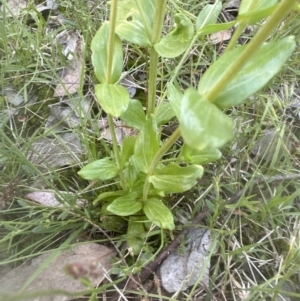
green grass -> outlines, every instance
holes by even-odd
[[[78,136],[85,150],[84,154],[71,166],[56,168],[40,169],[31,162],[28,155],[31,144],[43,137],[53,137],[52,133],[44,128],[49,112],[49,106],[59,101],[53,97],[53,83],[59,81],[58,70],[68,64],[56,40],[58,34],[64,32],[79,31],[84,38],[85,44],[83,51],[86,67],[84,75],[81,79],[82,95],[88,95],[94,98],[93,86],[96,82],[90,59],[90,42],[103,20],[108,19],[108,10],[103,1],[95,1],[96,5],[91,8],[82,1],[71,2],[60,0],[60,11],[66,20],[50,30],[49,24],[53,19],[43,20],[41,15],[32,10],[22,12],[21,16],[8,18],[0,15],[0,82],[2,93],[0,97],[1,114],[0,145],[0,188],[3,205],[0,215],[0,250],[1,266],[9,265],[13,267],[48,250],[56,250],[76,231],[80,231],[80,240],[113,242],[121,254],[127,258],[121,272],[127,276],[135,268],[139,268],[145,257],[142,253],[139,258],[131,258],[121,244],[125,241],[126,222],[119,218],[105,220],[99,204],[92,205],[98,194],[114,187],[114,183],[90,183],[81,179],[77,174],[80,168],[89,162],[111,152],[111,145],[101,138],[101,134],[96,125],[96,117],[101,116],[101,108],[94,102],[92,110],[92,119],[81,118],[81,127],[72,130]],[[212,231],[214,249],[211,258],[210,284],[207,290],[197,286],[168,300],[286,300],[275,296],[287,290],[291,300],[300,300],[299,268],[300,264],[299,249],[300,245],[299,228],[299,199],[300,189],[299,178],[285,180],[284,175],[299,175],[299,121],[292,121],[286,117],[285,110],[292,99],[299,82],[299,45],[281,72],[270,84],[239,107],[230,109],[228,113],[235,121],[235,138],[222,150],[223,156],[220,160],[207,166],[205,175],[196,188],[186,194],[172,196],[171,202],[178,228],[183,220],[190,220],[201,208],[208,207],[210,212],[203,225]],[[197,85],[200,76],[218,56],[220,49],[205,40],[198,41],[175,79],[184,88]],[[143,89],[137,90],[141,98],[145,97],[146,80],[137,76],[147,70],[144,49],[127,47],[125,57],[126,69],[134,75]],[[52,190],[72,207],[66,208],[44,207],[23,198],[25,194],[42,186],[48,190]],[[171,0],[169,4],[170,11],[166,26],[172,26],[172,15],[179,10],[194,20],[204,3],[191,0],[185,1]],[[280,138],[274,143],[274,149],[266,148],[259,158],[252,153],[253,146],[267,129],[276,129]],[[277,39],[291,34],[300,39],[300,18],[296,13],[292,13],[274,35]],[[164,92],[159,88],[173,76],[180,59],[166,60],[159,64],[158,95]],[[160,246],[160,230],[147,233],[152,239],[144,238],[145,246],[144,252],[153,257]],[[7,100],[3,91],[8,86],[14,87],[25,100],[18,108],[18,113]],[[86,198],[90,204],[84,209],[73,206],[78,198]],[[13,195],[8,195],[9,183],[18,176],[18,185]],[[151,293],[154,300],[167,300],[156,291]],[[285,139],[288,135],[293,147],[287,147]],[[165,233],[165,243],[170,241],[169,233]],[[39,97],[35,103],[29,100],[34,96]],[[73,192],[68,198],[63,192]],[[114,222],[114,230],[105,230],[111,226]],[[230,203],[230,198],[236,198],[236,202]],[[103,233],[103,228],[110,241]]]

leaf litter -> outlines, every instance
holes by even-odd
[[[104,280],[111,267],[111,260],[115,257],[115,252],[106,246],[94,243],[85,243],[87,244],[78,245],[69,250],[62,250],[59,255],[55,257],[52,261],[50,257],[54,255],[51,251],[43,254],[25,263],[9,272],[0,278],[0,295],[9,297],[24,287],[23,293],[37,292],[37,296],[25,300],[29,300],[50,301],[65,301],[73,299],[73,297],[62,295],[54,295],[46,296],[38,295],[38,293],[47,290],[63,290],[75,293],[87,289],[79,280],[79,278],[86,277],[90,280],[92,285],[96,286]],[[49,262],[42,271],[41,268],[49,259]],[[32,281],[27,281],[32,278]]]
[[[57,41],[61,44],[63,48],[62,52],[66,57],[70,61],[68,66],[64,68],[61,73],[61,80],[57,85],[54,92],[54,97],[60,97],[68,95],[71,95],[79,91],[80,86],[80,82],[82,70],[84,66],[83,62],[83,58],[82,51],[84,48],[84,40],[81,34],[77,32],[72,32],[64,31],[57,37]]]

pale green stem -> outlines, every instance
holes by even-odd
[[[201,34],[201,33],[195,35],[189,46],[182,57],[180,61],[175,68],[174,72],[168,83],[173,83],[178,74],[181,69],[187,58],[190,54],[190,52],[193,46],[198,39]],[[158,109],[161,104],[162,104],[164,99],[166,98],[167,91],[166,88],[163,94],[160,98],[160,100],[158,106],[155,108]]]
[[[147,115],[154,114],[154,113],[156,101],[156,84],[157,80],[158,60],[158,54],[153,46],[149,49],[150,55],[150,62],[149,73],[148,90],[147,109]]]
[[[110,132],[112,140],[113,149],[116,161],[117,167],[118,167],[121,185],[124,190],[126,190],[126,183],[123,172],[123,167],[121,163],[120,155],[117,138],[116,135],[115,128],[113,120],[113,118],[109,113],[107,116]]]
[[[273,14],[269,18],[265,24],[255,36],[242,53],[237,59],[223,75],[219,80],[205,96],[208,100],[212,101],[228,83],[232,80],[248,61],[251,56],[257,51],[265,40],[269,37],[272,32],[280,23],[290,11],[293,7],[296,1],[297,0],[286,0],[281,2]]]
[[[146,202],[150,187],[149,176],[153,175],[155,169],[162,158],[165,154],[179,138],[180,136],[180,131],[178,127],[172,134],[163,144],[155,155],[151,163],[143,189],[143,201]]]
[[[110,17],[109,28],[109,34],[107,48],[107,84],[111,84],[111,79],[113,59],[114,47],[115,29],[117,12],[117,8],[118,0],[112,0],[111,5]],[[120,154],[114,125],[113,118],[109,113],[107,116],[110,131],[112,140],[113,149],[117,166],[119,170],[120,181],[123,189],[126,189],[126,182],[123,173],[123,167],[121,163]]]
[[[160,41],[163,26],[164,22],[165,13],[166,5],[167,0],[157,0],[156,2],[154,18],[152,33],[151,40],[151,44],[153,45]]]
[[[236,29],[229,43],[224,52],[225,53],[232,49],[235,45],[240,36],[244,30],[246,26],[246,24],[242,22],[241,22]]]
[[[113,62],[114,45],[115,31],[115,30],[117,11],[118,0],[112,0],[111,3],[110,17],[109,26],[109,34],[107,48],[107,69],[106,67],[107,73],[107,84],[111,83],[112,66]]]
[[[162,30],[164,21],[166,4],[166,0],[157,0],[156,2],[154,18],[151,38],[151,42],[152,46],[149,50],[150,56],[150,68],[149,73],[148,92],[147,115],[154,114],[156,99],[156,83],[157,79],[158,61],[158,55],[154,47],[155,44],[158,43],[161,37]]]

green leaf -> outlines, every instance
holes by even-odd
[[[106,113],[111,115],[114,117],[118,117],[123,114],[126,110],[128,106],[129,102],[129,95],[128,91],[124,87],[120,85],[104,84],[97,84],[95,87],[95,93],[98,100],[101,106]]]
[[[231,119],[196,91],[189,87],[186,91],[183,97],[179,120],[181,133],[187,145],[195,149],[202,150],[206,148],[219,148],[232,138],[233,126]]]
[[[208,25],[200,29],[197,33],[199,36],[206,35],[218,32],[224,30],[226,30],[234,26],[237,22],[238,21],[231,21],[231,22],[216,24],[214,24]]]
[[[146,120],[145,114],[141,102],[135,99],[130,99],[127,109],[120,117],[127,125],[135,128],[139,130],[142,128]]]
[[[149,169],[151,162],[159,147],[156,120],[155,122],[154,116],[150,115],[137,137],[135,145],[134,154],[135,162],[140,171],[147,173]]]
[[[132,137],[126,137],[123,141],[121,147],[121,159],[122,167],[134,153],[134,146],[136,141],[136,137],[130,136]]]
[[[126,223],[125,219],[123,217],[112,214],[111,212],[107,210],[107,206],[108,208],[109,204],[103,204],[101,208],[101,210],[99,214],[100,215],[101,225],[100,223],[101,228],[105,229],[106,230],[120,232]]]
[[[139,0],[140,3],[139,8],[135,0],[126,0],[124,1],[120,1],[118,5],[118,10],[116,27],[116,31],[119,36],[123,38],[129,42],[139,45],[143,47],[150,47],[151,43],[150,39],[153,22],[155,6],[155,0]],[[140,7],[143,11],[138,11]]]
[[[127,231],[127,242],[129,247],[134,255],[138,255],[140,251],[141,251],[144,245],[144,241],[141,236],[144,234],[145,230],[144,223],[143,223],[145,220],[145,216],[140,217],[138,216],[130,216]]]
[[[277,3],[277,0],[242,0],[240,5],[239,8],[239,12],[238,10],[239,15],[246,14],[250,12],[256,12],[263,9],[270,7],[276,3]]]
[[[137,172],[135,165],[131,163],[131,159],[127,165],[126,163],[126,166],[124,170],[124,176],[126,181],[127,187],[127,189],[131,190],[134,186],[135,182],[136,182],[138,177]],[[142,189],[141,187],[140,193],[142,193]]]
[[[156,169],[153,176],[152,174],[149,178],[149,182],[153,184],[154,188],[168,193],[178,193],[186,191],[190,189],[197,183],[197,179],[201,178],[203,174],[203,167],[199,165],[188,166],[186,167],[182,167],[172,163],[165,167]]]
[[[196,22],[196,30],[198,30],[206,26],[217,22],[218,17],[222,9],[222,5],[221,1],[216,1],[214,5],[208,4],[202,8],[198,16]]]
[[[155,49],[160,56],[167,58],[173,58],[178,56],[186,50],[190,44],[193,38],[194,34],[194,30],[192,22],[183,14],[176,14],[175,16],[176,28],[174,29],[164,37],[156,44],[154,45]]]
[[[170,103],[166,102],[156,108],[155,114],[155,118],[157,123],[157,125],[161,125],[165,124],[171,120],[175,115],[175,113]]]
[[[295,41],[294,37],[287,37],[281,40],[264,44],[249,60],[242,70],[236,74],[234,78],[214,99],[210,99],[210,101],[220,108],[228,108],[237,105],[250,96],[259,90],[269,82],[280,70],[295,48]],[[205,73],[202,77],[199,83],[198,90],[200,94],[204,95],[209,92],[216,83],[221,79],[223,75],[237,59],[246,46],[241,46],[230,51],[219,58]]]
[[[164,205],[162,201],[156,198],[151,198],[146,201],[146,202],[143,208],[143,210],[148,219],[153,223],[159,227],[166,229],[173,230],[175,227],[174,223],[173,216],[170,210]]]
[[[251,10],[245,13],[239,14],[237,20],[238,21],[242,22],[249,25],[254,24],[258,22],[267,17],[273,13],[277,7],[278,5],[277,3],[273,5],[271,1],[269,1],[270,6],[262,8],[260,8],[256,10]],[[273,3],[277,2],[275,1],[277,0],[273,1]]]
[[[221,153],[218,149],[212,149],[196,150],[192,148],[185,144],[184,144],[182,148],[181,147],[181,152],[179,156],[179,159],[189,163],[192,164],[206,164],[217,160],[221,158],[222,154]]]
[[[136,194],[130,193],[130,194],[120,197],[114,200],[106,209],[113,213],[120,216],[128,216],[136,213],[142,209],[142,202],[137,200],[136,198]]]
[[[111,179],[118,175],[118,169],[116,165],[109,157],[105,157],[105,158],[92,162],[83,167],[78,173],[81,177],[87,180],[106,180]]]
[[[92,55],[91,59],[97,79],[102,83],[108,83],[107,72],[107,48],[109,29],[109,22],[105,21],[102,25],[93,38],[91,44]],[[123,66],[123,55],[122,44],[120,38],[115,34],[114,41],[114,50],[113,57],[112,70],[111,77],[109,83],[114,84],[120,79]]]
[[[180,114],[180,109],[183,97],[183,93],[171,83],[167,83],[167,97],[177,118],[179,118]]]
[[[109,191],[100,193],[97,198],[93,201],[93,205],[97,204],[99,201],[103,201],[103,200],[107,201],[111,201],[115,199],[117,197],[125,195],[127,192],[123,190],[118,190],[120,191]]]

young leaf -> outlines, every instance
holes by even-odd
[[[109,29],[109,24],[106,20],[102,25],[93,38],[91,43],[92,55],[92,62],[97,79],[102,83],[108,83],[107,72],[107,48]],[[115,34],[114,41],[114,51],[113,56],[112,71],[110,81],[111,84],[116,83],[120,79],[123,66],[123,57],[122,44],[120,38]]]
[[[81,177],[87,180],[106,180],[111,179],[118,175],[118,169],[116,165],[109,157],[105,157],[105,158],[92,162],[83,167],[78,173]]]
[[[139,45],[143,47],[150,47],[151,45],[150,38],[154,15],[155,5],[155,0],[139,0],[140,4],[138,7],[135,0],[126,0],[119,2],[118,9],[116,29],[117,34],[129,42]],[[140,8],[143,11],[139,11]]]
[[[212,149],[196,150],[192,148],[185,144],[184,144],[182,148],[181,147],[181,152],[179,156],[179,159],[189,163],[192,164],[206,164],[217,160],[221,158],[222,154],[221,153],[218,149]]]
[[[106,113],[111,115],[114,117],[118,117],[123,114],[126,110],[128,106],[129,102],[129,94],[127,90],[127,89],[120,85],[104,84],[106,83],[102,84],[97,84],[95,87],[95,93],[98,100],[101,106]]]
[[[121,147],[121,158],[122,166],[127,162],[129,158],[133,155],[134,151],[134,147],[136,139],[137,138],[132,136],[130,137],[126,137],[123,141]]]
[[[194,149],[203,150],[207,148],[217,148],[222,146],[232,138],[233,124],[230,118],[221,111],[213,104],[206,99],[196,91],[189,87],[186,91],[182,100],[182,104],[180,112],[180,127],[181,133],[187,145]]]
[[[151,198],[146,201],[146,202],[143,208],[143,210],[148,219],[153,223],[159,227],[166,229],[173,230],[175,227],[174,223],[173,216],[170,210],[164,205],[162,201],[156,198]]]
[[[156,44],[154,45],[155,49],[160,56],[167,58],[173,58],[178,56],[184,52],[188,47],[194,35],[194,30],[192,22],[183,14],[177,14],[175,16],[176,28],[174,29],[164,37]]]
[[[109,205],[108,204],[107,210],[108,210],[113,213],[120,216],[128,216],[136,213],[142,209],[142,202],[137,200],[136,198],[136,194],[130,193],[130,194],[117,198]]]
[[[145,114],[141,102],[135,99],[130,99],[127,109],[120,117],[127,125],[135,128],[139,130],[142,128],[146,120]]]
[[[135,162],[140,171],[147,173],[152,160],[157,151],[159,147],[157,128],[156,122],[154,116],[150,115],[137,137],[135,145],[134,154]]]
[[[178,193],[186,191],[190,189],[197,183],[197,179],[201,178],[203,174],[203,167],[199,165],[188,166],[186,167],[181,167],[175,164],[169,164],[168,166],[158,169],[157,169],[153,175],[149,177],[149,182],[152,183],[155,189],[169,193]]]
[[[212,5],[213,4],[208,4],[205,6],[203,8],[200,12],[197,18],[196,23],[196,30],[198,30],[208,25],[213,24],[217,22],[217,19],[222,9],[222,5],[221,1],[217,1]]]
[[[226,108],[237,105],[266,85],[271,78],[279,72],[282,66],[289,57],[295,48],[295,41],[294,37],[287,37],[281,40],[264,44],[250,59],[244,67],[224,89],[213,99],[208,99],[220,108]],[[221,79],[223,75],[231,66],[233,62],[237,60],[238,56],[242,53],[246,46],[241,46],[230,51],[219,58],[205,73],[202,77],[199,83],[198,88],[199,93],[203,95],[209,92],[214,85]]]
[[[133,188],[138,176],[137,174],[136,167],[130,161],[126,166],[124,170],[125,171],[123,171],[127,186],[127,189],[131,190]],[[140,194],[142,194],[142,189],[141,187]]]

